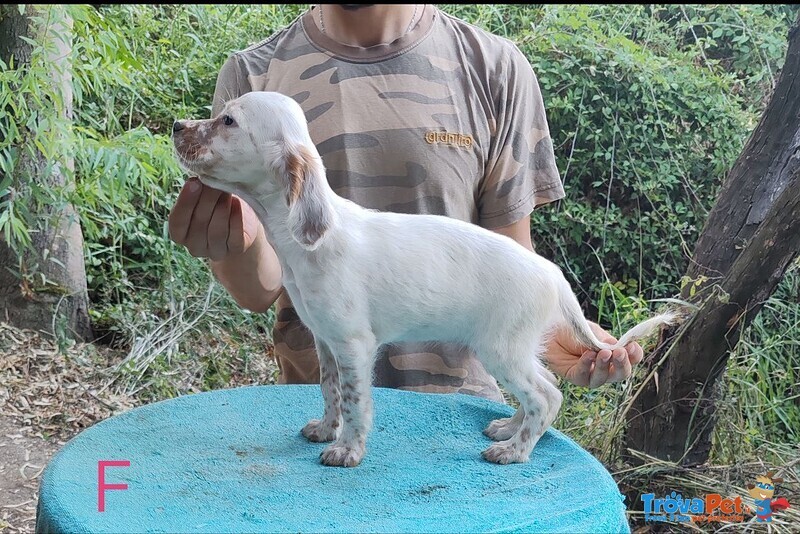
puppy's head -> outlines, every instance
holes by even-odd
[[[263,183],[278,181],[288,162],[302,147],[313,146],[308,133],[306,120],[301,107],[292,99],[276,92],[251,92],[227,103],[216,118],[205,120],[179,120],[174,123],[172,137],[178,158],[182,165],[213,187],[228,190],[235,188],[250,191],[272,190],[286,185],[282,183]]]
[[[179,120],[174,123],[172,136],[178,160],[190,172],[197,175],[203,183],[215,188],[242,196],[250,203],[262,203],[279,193],[289,208],[288,225],[295,240],[306,248],[314,249],[331,224],[332,212],[323,192],[324,169],[309,134],[306,119],[301,107],[291,98],[275,92],[251,92],[227,103],[218,117],[206,120]]]

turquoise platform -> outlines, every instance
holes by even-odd
[[[134,409],[90,427],[65,445],[47,466],[40,487],[37,532],[476,532],[629,532],[623,500],[612,477],[597,460],[561,433],[551,429],[539,442],[528,463],[503,466],[486,463],[479,453],[492,442],[480,432],[490,420],[511,415],[512,407],[465,395],[421,394],[375,387],[375,422],[364,461],[354,469],[323,467],[317,458],[324,445],[309,443],[298,433],[307,420],[322,415],[320,386],[265,386],[223,390],[186,396]],[[105,491],[105,512],[98,512],[98,464],[99,460],[128,460],[131,466],[106,468],[106,484],[127,484],[127,489]]]

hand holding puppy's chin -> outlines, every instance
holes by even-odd
[[[263,230],[257,217],[250,206],[238,197],[222,191],[203,183],[203,176],[190,176],[185,182],[171,211],[168,226],[171,239],[177,243],[186,246],[192,256],[203,258],[216,262],[234,259],[246,253],[259,238],[263,239]]]

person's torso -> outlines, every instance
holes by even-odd
[[[315,26],[311,11],[270,40],[241,54],[252,90],[276,91],[293,97],[305,111],[310,133],[324,161],[329,182],[336,193],[368,208],[394,212],[439,214],[477,223],[476,193],[488,157],[494,109],[486,82],[491,73],[486,61],[501,61],[475,52],[484,50],[478,43],[467,50],[457,44],[465,39],[478,40],[478,31],[464,37],[464,27],[453,25],[446,16],[428,4],[414,30],[392,44],[366,48],[349,47],[332,41]]]
[[[322,157],[329,183],[336,193],[362,206],[383,211],[443,215],[474,223],[478,223],[477,194],[490,154],[490,142],[496,122],[489,86],[493,67],[504,58],[491,56],[502,49],[483,41],[494,38],[466,24],[458,24],[429,4],[415,28],[392,44],[366,48],[349,47],[331,40],[316,27],[311,10],[282,32],[238,54],[252,91],[277,91],[294,98],[305,111],[312,139]],[[430,392],[462,392],[503,400],[496,383],[467,348],[458,345],[437,343],[382,346],[375,365],[375,385]],[[301,323],[287,296],[279,298],[275,331],[275,351],[290,356],[313,349],[313,337]]]

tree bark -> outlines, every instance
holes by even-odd
[[[88,312],[88,300],[83,253],[83,239],[77,215],[71,205],[49,206],[34,206],[32,201],[29,206],[33,211],[31,234],[32,246],[20,253],[14,250],[0,237],[0,318],[18,326],[37,330],[54,336],[63,335],[79,340],[91,340],[92,334]],[[61,97],[50,102],[56,108],[47,111],[63,120],[70,121],[72,116],[72,81],[69,61],[72,35],[72,21],[63,6],[26,7],[26,13],[20,14],[15,5],[5,5],[0,12],[0,50],[7,65],[13,57],[15,70],[30,68],[31,46],[22,37],[43,39],[48,43],[46,62],[49,67],[53,90]],[[25,190],[25,180],[34,180],[56,190],[65,187],[74,169],[74,161],[67,150],[61,151],[60,161],[49,170],[42,154],[21,147],[19,163],[12,181],[17,191]],[[29,17],[35,8],[50,23],[44,28],[34,28]]]
[[[0,58],[8,64],[11,58],[15,58],[15,69],[21,64],[24,65],[30,63],[31,48],[30,44],[20,39],[20,36],[28,36],[29,31],[28,19],[24,14],[20,14],[15,5],[11,4],[0,5]]]
[[[800,16],[790,31],[786,60],[770,101],[760,121],[728,175],[696,245],[682,298],[698,303],[700,307],[677,331],[667,330],[661,338],[666,339],[648,360],[650,369],[663,359],[652,380],[643,385],[628,414],[626,446],[659,458],[691,465],[707,462],[710,451],[716,411],[715,400],[719,398],[719,378],[739,335],[751,322],[775,288],[800,249],[800,63]]]

